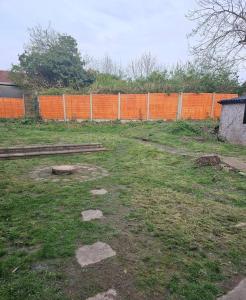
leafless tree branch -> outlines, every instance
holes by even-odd
[[[194,38],[195,44],[192,49],[193,53],[199,57],[202,57],[208,59],[214,59],[216,56],[223,57],[235,62],[246,62],[246,5],[246,0],[197,0],[198,8],[188,13],[188,18],[196,23],[196,26],[188,37]]]

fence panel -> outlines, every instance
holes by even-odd
[[[194,93],[185,93],[183,94],[182,103],[182,116],[181,114],[182,119],[186,119],[201,120],[209,118],[211,116],[212,102],[213,98],[212,93],[202,93],[198,94]]]
[[[126,120],[146,120],[147,116],[147,94],[122,94],[121,97],[121,109],[120,107],[121,113],[121,119]]]
[[[64,95],[66,110],[66,116],[67,120],[88,120],[90,117],[90,96],[88,95]]]
[[[40,96],[39,99],[39,103],[40,115],[43,119],[48,120],[64,120],[65,118],[64,114],[63,97],[61,96],[48,96],[44,95],[46,96]]]
[[[181,94],[173,93],[169,94],[159,93],[153,93],[151,94],[126,94],[116,95],[102,94],[84,95],[45,96],[39,96],[40,115],[43,119],[47,120],[51,119],[56,120],[85,120],[89,119],[102,120],[114,120],[118,118],[125,120],[146,120],[147,118],[151,120],[176,120],[179,106],[181,109],[180,119],[187,119],[200,120],[212,117],[219,118],[221,109],[221,105],[217,103],[219,100],[232,98],[237,96],[236,94],[188,93]],[[0,116],[13,117],[20,117],[24,115],[24,107],[22,99],[14,99],[18,102],[11,102],[6,109],[7,102],[11,99],[6,99],[0,107]],[[19,112],[17,113],[16,105],[18,106]]]
[[[176,119],[178,103],[178,94],[176,93],[169,94],[159,93],[152,93],[150,94],[149,107],[149,119],[152,120],[174,120]]]
[[[93,119],[104,120],[113,120],[117,119],[118,113],[118,95],[100,94],[94,94],[92,98],[92,115]]]
[[[24,101],[22,98],[0,98],[0,118],[20,118],[24,117],[25,114]]]

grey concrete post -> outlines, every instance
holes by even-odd
[[[66,101],[65,94],[62,95],[63,105],[64,119],[64,121],[67,121],[67,117],[66,106]]]
[[[146,119],[149,120],[150,114],[150,94],[148,91],[147,98],[147,110]]]
[[[121,118],[121,95],[122,94],[118,93],[118,117],[117,117],[119,121]]]
[[[177,120],[181,119],[182,117],[182,107],[183,97],[183,93],[181,93],[183,92],[179,93],[178,97],[178,101],[177,116]]]
[[[210,117],[213,118],[214,118],[214,112],[216,97],[216,93],[212,93],[212,103]]]
[[[94,94],[90,93],[90,119],[92,122],[93,118],[93,95]]]

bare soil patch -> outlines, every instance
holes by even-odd
[[[76,164],[72,166],[76,169],[76,172],[69,173],[69,174],[65,172],[65,173],[58,175],[53,174],[52,170],[52,166],[48,166],[40,168],[41,167],[37,168],[30,172],[30,177],[35,180],[40,181],[50,180],[50,181],[54,182],[58,182],[62,181],[66,182],[73,181],[75,180],[84,182],[85,181],[89,181],[104,177],[109,175],[107,171],[104,169],[98,166],[89,165],[85,164]]]

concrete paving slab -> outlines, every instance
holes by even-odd
[[[90,221],[95,219],[99,219],[103,218],[103,214],[101,210],[94,210],[90,209],[92,210],[88,210],[81,212],[81,214],[83,221]]]
[[[246,300],[246,278],[245,278],[232,290],[225,295],[221,297],[220,297],[216,300]]]
[[[117,294],[116,290],[112,289],[111,289],[106,292],[100,293],[93,297],[87,298],[87,300],[116,300]]]
[[[79,248],[76,252],[76,258],[81,267],[84,267],[91,264],[94,264],[110,257],[116,256],[116,252],[107,244],[102,242],[97,242],[91,245],[86,245]]]
[[[96,190],[91,190],[91,193],[94,195],[103,195],[107,193],[107,190],[103,189],[94,189]]]

